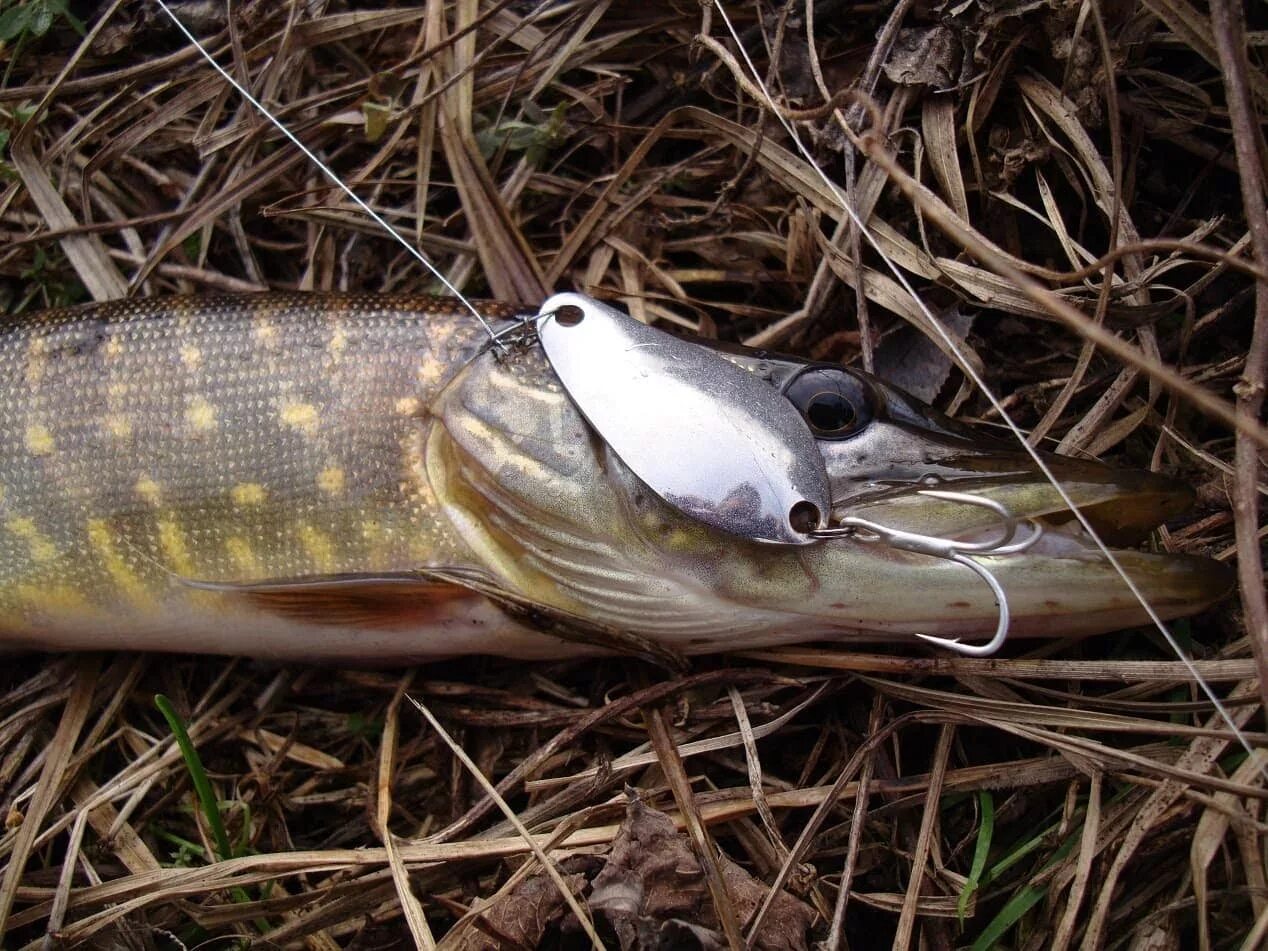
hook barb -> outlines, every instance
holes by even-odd
[[[970,645],[953,638],[945,638],[923,634],[915,635],[927,643],[971,657],[989,657],[998,651],[1007,640],[1011,619],[1008,601],[1002,586],[989,569],[965,555],[956,553],[950,559],[974,571],[990,588],[995,597],[998,608],[998,624],[994,635],[987,643],[979,645]],[[1031,539],[1037,538],[1037,532]]]
[[[999,616],[996,630],[990,641],[980,645],[965,644],[957,639],[921,634],[915,635],[930,644],[972,657],[992,656],[1007,640],[1011,619],[1007,596],[1002,586],[988,567],[975,560],[973,556],[1017,554],[1031,547],[1043,534],[1043,526],[1029,519],[1031,532],[1018,540],[1019,520],[1003,503],[967,493],[948,490],[920,489],[917,494],[946,501],[978,506],[994,512],[1001,520],[1002,533],[998,538],[975,542],[962,541],[888,527],[857,516],[846,516],[829,528],[811,532],[817,538],[848,537],[952,561],[971,570],[988,585],[997,603]]]

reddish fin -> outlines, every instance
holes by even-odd
[[[687,660],[674,649],[644,637],[580,617],[507,590],[479,569],[455,567],[430,567],[407,572],[372,575],[334,575],[249,583],[221,583],[181,579],[186,587],[240,597],[261,610],[308,623],[332,626],[389,629],[411,627],[433,622],[449,603],[464,599],[485,598],[521,625],[546,635],[639,658],[674,672],[688,669]]]
[[[459,600],[480,598],[480,594],[469,587],[450,581],[428,578],[412,573],[371,575],[334,575],[252,583],[227,583],[184,581],[185,585],[199,590],[217,592],[238,598],[265,612],[307,623],[336,627],[359,627],[375,629],[393,629],[419,626],[434,620],[446,605]]]

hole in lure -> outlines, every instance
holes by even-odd
[[[566,327],[574,327],[580,324],[585,318],[585,313],[583,309],[579,307],[571,305],[565,305],[553,312],[554,320],[560,325]]]
[[[793,505],[789,512],[788,521],[794,531],[806,534],[817,531],[822,523],[822,516],[819,508],[807,500],[802,500]]]

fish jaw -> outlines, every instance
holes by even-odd
[[[837,540],[806,556],[806,567],[820,579],[822,588],[799,609],[816,624],[817,636],[829,637],[848,634],[921,635],[989,639],[1000,617],[992,591],[968,568],[955,562],[859,541]],[[978,564],[993,575],[1006,593],[1011,615],[1009,637],[1085,636],[1149,623],[1149,613],[1106,557],[1075,535],[1059,529],[1047,531],[1037,544],[1024,553],[973,557]],[[1196,613],[1229,593],[1232,577],[1226,565],[1201,557],[1111,549],[1115,558],[1161,621]]]
[[[1206,558],[1136,551],[1156,526],[1189,510],[1195,498],[1190,487],[1155,473],[1112,468],[1099,462],[1039,452],[1046,474],[1027,451],[951,419],[882,380],[859,371],[834,368],[855,378],[869,424],[844,438],[821,438],[818,442],[833,493],[832,525],[861,519],[887,529],[969,544],[1001,539],[1009,525],[998,510],[1015,520],[1019,539],[1038,531],[1038,541],[1025,551],[971,556],[1003,586],[1011,612],[1010,634],[1021,636],[1085,635],[1149,622],[1145,601],[1162,620],[1196,613],[1229,593],[1235,580],[1229,567]],[[820,637],[862,632],[989,638],[996,629],[1000,612],[989,586],[966,565],[889,545],[872,533],[858,532],[826,540],[801,556],[801,568],[816,581],[816,589],[793,607]],[[776,384],[796,375],[804,362],[778,356],[731,354],[731,358]],[[1073,504],[1112,552],[1113,562],[1075,518]],[[741,576],[732,596],[742,597],[749,584]],[[956,499],[955,492],[978,498],[982,505]],[[1137,592],[1121,577],[1115,561],[1130,578]],[[754,601],[769,603],[768,588]]]
[[[834,505],[833,520],[862,519],[889,529],[971,544],[1003,539],[1008,524],[987,505],[931,495],[929,491],[958,493],[1000,506],[1016,520],[1018,538],[1037,537],[1023,552],[971,555],[1004,589],[1011,615],[1010,636],[1034,637],[1088,635],[1149,623],[1151,610],[1160,621],[1195,614],[1226,596],[1234,586],[1234,573],[1228,566],[1207,557],[1136,550],[1158,524],[1189,509],[1194,498],[1190,488],[1172,479],[1149,472],[1115,469],[1093,461],[1040,454],[1060,490],[1019,453],[983,441],[968,451],[961,445],[954,465],[950,453],[939,458],[938,476],[900,483],[875,483]],[[866,533],[827,542],[814,556],[813,571],[827,593],[849,587],[842,579],[854,578],[870,597],[817,602],[811,610],[830,626],[957,637],[990,636],[1000,615],[990,588],[962,563],[894,548]],[[1072,502],[1108,549],[1108,555],[1074,515]]]

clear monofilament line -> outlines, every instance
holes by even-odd
[[[434,276],[452,294],[465,306],[488,334],[492,342],[500,347],[501,343],[490,325],[466,296],[430,261],[366,202],[362,199],[328,166],[221,65],[180,20],[164,0],[155,0],[179,30],[226,82],[281,133],[316,167],[353,202]],[[418,214],[422,214],[424,209],[419,209]]]
[[[922,312],[929,324],[960,361],[962,369],[982,392],[1097,547],[1122,580],[1211,703],[1221,719],[1231,729],[1246,752],[1253,755],[1252,747],[1214,690],[1201,674],[1139,588],[1028,440],[1001,402],[965,357],[958,342],[948,333],[916,291],[900,268],[889,257],[838,186],[818,166],[791,122],[785,118],[748,53],[720,0],[715,0],[714,5],[732,38],[757,87],[766,99],[766,104],[795,144],[798,151],[826,186],[861,234]],[[1268,779],[1268,767],[1261,771]]]

